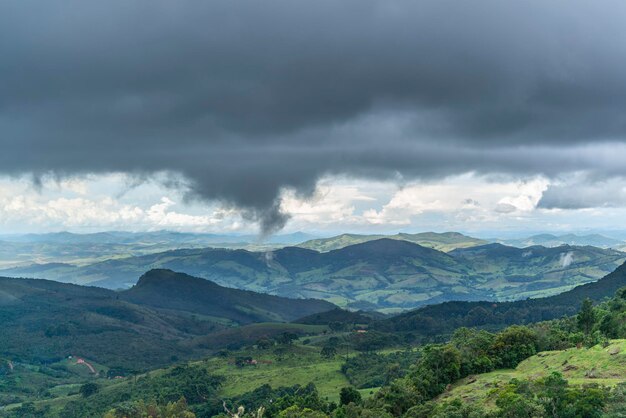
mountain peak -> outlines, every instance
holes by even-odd
[[[220,286],[212,281],[167,269],[152,269],[142,275],[134,287],[120,293],[122,298],[133,303],[151,306],[157,308],[187,311],[229,319],[241,323],[272,321],[289,321],[301,316],[305,311],[307,314],[318,313],[337,307],[329,302],[311,299],[292,299]]]
[[[201,281],[214,284],[207,280],[194,277],[184,273],[175,272],[169,269],[151,269],[142,275],[136,283],[135,287],[143,287],[149,285],[162,284],[172,282],[179,282],[181,283],[186,282]]]

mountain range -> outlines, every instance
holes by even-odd
[[[266,250],[296,244],[314,237],[301,232],[273,236],[261,241],[258,236],[196,233],[186,233],[167,231],[141,232],[136,233],[130,232],[110,231],[85,234],[78,234],[66,232],[14,235],[0,235],[0,268],[7,268],[23,266],[35,263],[69,263],[79,265],[84,265],[113,258],[121,258],[148,254],[183,248],[204,248],[208,247],[231,248],[245,248],[251,250]]]
[[[618,249],[626,247],[626,242],[599,234],[576,235],[571,233],[562,235],[546,234],[538,234],[527,237],[503,239],[499,238],[481,239],[454,232],[437,233],[433,232],[425,232],[416,234],[402,233],[391,235],[375,234],[371,235],[349,234],[343,234],[331,237],[314,239],[298,244],[299,247],[311,249],[322,252],[343,248],[347,246],[384,238],[408,241],[427,247],[446,252],[459,248],[466,248],[484,245],[490,243],[497,243],[522,248],[539,245],[546,247],[555,247],[563,245],[582,246],[593,246],[601,248],[611,248]]]
[[[131,287],[143,272],[156,268],[166,268],[211,280],[223,286],[296,298],[310,298],[323,299],[338,305],[358,309],[380,309],[388,312],[451,300],[506,300],[549,295],[568,290],[577,285],[594,281],[612,271],[626,259],[626,254],[614,250],[591,247],[564,246],[552,248],[537,246],[522,249],[498,244],[491,244],[455,249],[447,253],[402,240],[385,238],[365,242],[326,252],[320,252],[298,247],[290,247],[258,252],[212,248],[175,250],[140,256],[109,260],[85,266],[75,266],[63,264],[47,264],[2,270],[0,274],[15,277],[38,277],[81,284],[87,284],[115,289]]]
[[[434,233],[436,232],[425,232],[413,234],[405,233],[400,233],[393,235],[371,235],[349,234],[342,234],[334,237],[314,239],[298,244],[298,247],[305,248],[321,252],[326,252],[365,242],[381,239],[391,239],[411,242],[426,247],[446,252],[455,249],[483,245],[488,243],[488,241],[467,236],[460,233],[454,232]]]
[[[519,247],[526,247],[538,245],[549,247],[555,247],[563,245],[592,246],[602,248],[618,248],[623,247],[626,243],[620,240],[612,238],[599,234],[580,235],[572,234],[556,235],[550,234],[538,234],[526,238],[508,239],[496,239],[490,240],[507,245]]]

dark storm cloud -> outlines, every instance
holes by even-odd
[[[0,171],[11,174],[53,172],[59,175],[120,171],[144,175],[163,170],[184,174],[190,198],[219,199],[246,209],[268,232],[286,222],[275,198],[282,185],[307,193],[320,175],[337,173],[380,178],[412,178],[444,176],[464,172],[560,175],[564,172],[586,170],[601,176],[622,173],[623,142],[626,134],[626,24],[626,6],[620,1],[393,1],[149,1],[3,2],[0,7]],[[595,159],[596,144],[603,152],[615,145],[621,154]]]

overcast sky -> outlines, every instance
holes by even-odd
[[[417,230],[525,230],[625,229],[626,191],[626,4],[622,1],[515,1],[382,0],[282,1],[80,1],[44,2],[26,0],[0,3],[0,229],[4,232],[26,231],[170,228],[184,230],[274,232],[280,230],[340,231]]]

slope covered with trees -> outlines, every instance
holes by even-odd
[[[460,327],[482,327],[490,329],[495,329],[514,324],[523,324],[548,320],[558,318],[576,313],[586,298],[598,302],[610,297],[621,288],[626,286],[626,263],[596,282],[579,286],[569,291],[550,297],[498,303],[492,302],[448,302],[421,308],[381,321],[375,325],[378,329],[397,332],[409,332],[419,336],[439,336]]]
[[[146,273],[135,288],[122,292],[35,279],[0,278],[0,353],[10,359],[40,363],[50,363],[71,355],[80,355],[111,366],[141,369],[170,363],[174,357],[189,358],[208,353],[208,348],[189,343],[195,338],[223,331],[233,326],[256,322],[277,321],[288,322],[303,314],[313,314],[335,308],[331,303],[315,300],[294,300],[251,292],[224,288],[208,281],[169,271],[157,270]]]

